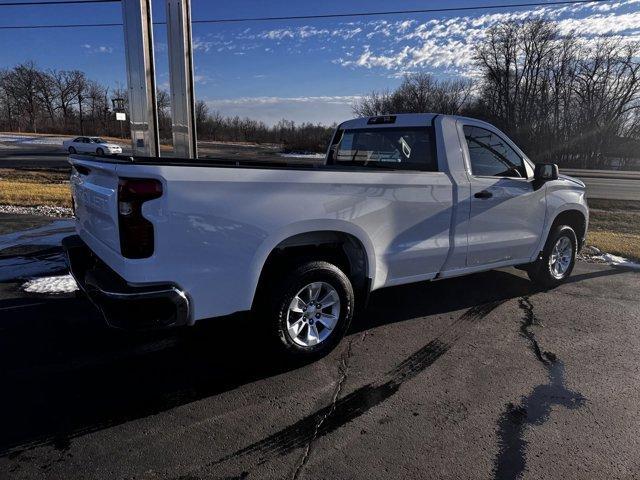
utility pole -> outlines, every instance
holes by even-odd
[[[160,150],[157,106],[156,97],[156,82],[153,40],[153,26],[151,4],[151,0],[122,0],[122,7],[124,28],[130,116],[130,120],[133,154],[139,156],[160,157]]]

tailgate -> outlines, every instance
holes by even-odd
[[[116,252],[120,251],[118,227],[118,207],[117,203],[118,187],[117,165],[110,163],[100,163],[95,161],[72,158],[70,163],[74,166],[71,177],[71,188],[79,234],[83,236],[88,235],[95,241],[101,242]]]

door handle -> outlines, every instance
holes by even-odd
[[[475,193],[474,196],[475,198],[486,199],[491,198],[493,195],[490,191],[486,190],[482,190],[482,191]]]

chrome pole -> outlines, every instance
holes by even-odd
[[[193,51],[191,25],[191,11],[190,0],[166,0],[167,28],[169,63],[173,143],[175,156],[185,158],[197,158],[197,137],[195,115],[195,101]]]
[[[124,30],[130,116],[130,120],[133,154],[139,156],[160,157],[160,147],[156,95],[156,87],[151,0],[122,0],[122,6]]]

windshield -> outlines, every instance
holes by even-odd
[[[94,137],[90,140],[94,143],[107,143],[104,140],[98,137]]]

